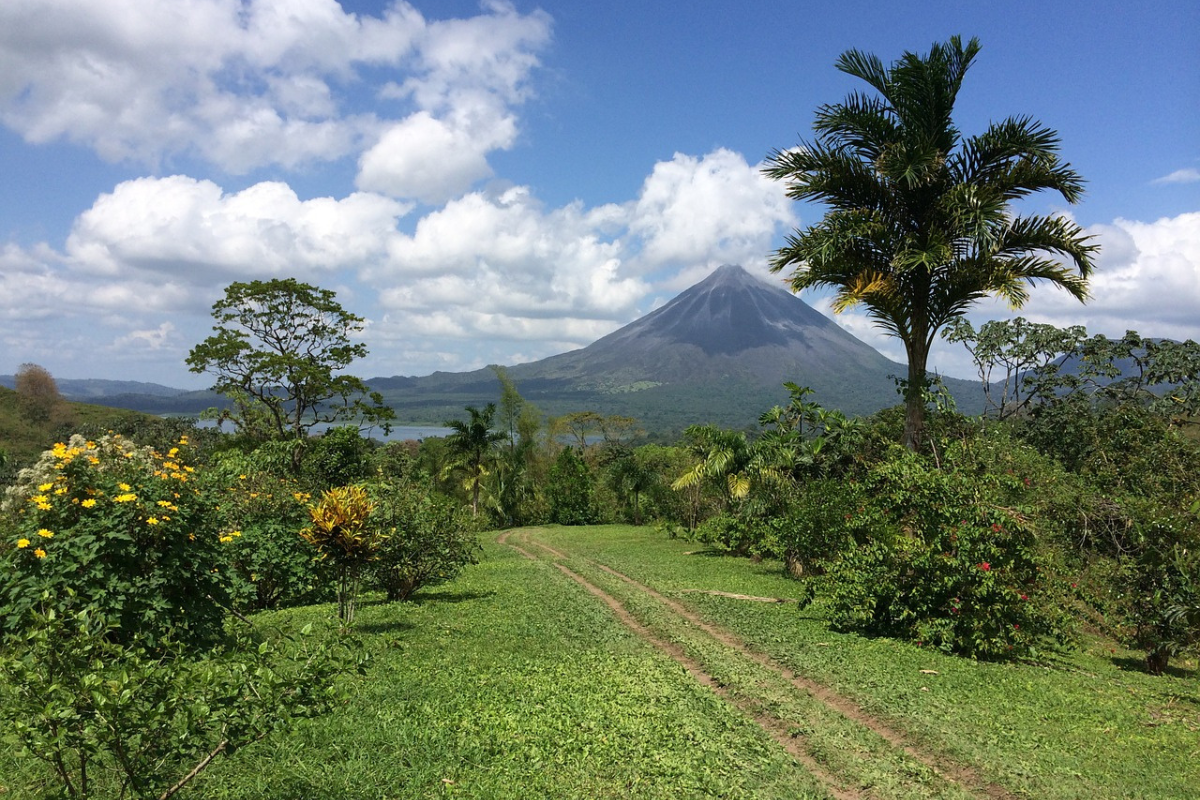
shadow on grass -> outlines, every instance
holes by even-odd
[[[421,605],[428,603],[458,603],[490,598],[496,595],[495,591],[478,592],[474,591],[456,591],[448,589],[420,590],[405,602]]]
[[[370,634],[398,633],[414,629],[417,627],[409,622],[394,620],[387,620],[389,621],[371,622],[355,622],[352,627],[352,632]]]
[[[1109,660],[1117,668],[1124,671],[1148,673],[1144,659],[1125,657],[1115,657]],[[1173,665],[1168,665],[1163,674],[1167,676],[1183,679],[1191,678],[1197,676],[1197,670]]]

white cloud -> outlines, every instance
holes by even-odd
[[[1151,181],[1156,184],[1167,184],[1200,182],[1200,169],[1192,168],[1183,168]]]
[[[376,97],[363,97],[391,85],[386,95],[406,102],[399,115],[430,112],[456,136],[477,136],[476,158],[493,147],[511,147],[515,122],[506,108],[528,96],[527,75],[539,64],[535,52],[549,40],[550,20],[542,11],[522,16],[506,3],[486,3],[483,14],[467,20],[427,21],[414,7],[400,0],[378,17],[348,13],[334,0],[120,0],[101,3],[66,0],[21,0],[0,4],[0,121],[35,144],[64,139],[92,148],[107,161],[131,160],[156,165],[176,155],[197,156],[233,174],[272,164],[291,169],[313,161],[337,160],[378,145],[389,124],[376,118]]]
[[[366,270],[365,278],[379,288],[379,302],[393,320],[402,318],[435,335],[456,338],[486,337],[513,340],[549,339],[579,346],[631,319],[649,288],[639,280],[621,276],[622,243],[599,234],[598,228],[606,228],[613,212],[610,206],[588,212],[579,202],[546,212],[525,187],[514,187],[495,195],[471,193],[420,219],[412,235],[392,238],[387,265]]]
[[[671,161],[659,162],[644,183],[631,213],[630,232],[642,242],[636,266],[646,272],[672,267],[734,263],[749,267],[763,265],[769,252],[772,239],[780,226],[793,227],[796,223],[792,202],[787,199],[782,185],[762,175],[758,166],[748,165],[742,155],[723,148],[715,150],[701,158],[677,153]]]
[[[405,205],[378,195],[355,193],[341,200],[320,197],[302,202],[288,185],[275,182],[259,183],[235,194],[226,194],[214,182],[182,176],[144,178],[121,183],[110,193],[104,194],[76,220],[66,246],[67,254],[81,271],[110,275],[126,273],[130,268],[165,275],[185,283],[215,286],[232,280],[283,275],[308,278],[359,265],[384,255],[398,219],[409,210]]]
[[[465,192],[477,181],[493,175],[486,156],[491,150],[510,147],[516,132],[515,118],[507,115],[484,126],[478,133],[469,129],[455,127],[422,111],[389,128],[374,146],[361,156],[356,184],[361,189],[380,192],[402,198],[415,198],[432,205],[443,203]]]
[[[125,335],[118,338],[109,346],[110,350],[122,351],[139,349],[155,351],[162,350],[170,345],[176,344],[179,338],[175,326],[170,322],[165,322],[152,329],[134,330]]]

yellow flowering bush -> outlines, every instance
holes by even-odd
[[[325,601],[333,597],[328,565],[298,534],[311,520],[307,511],[311,497],[290,473],[291,452],[267,443],[250,453],[230,450],[214,454],[206,466],[201,479],[214,510],[225,573],[233,601],[241,610],[256,610]]]
[[[141,446],[117,434],[89,440],[77,435],[43,453],[32,467],[22,470],[0,503],[0,633],[11,634],[27,627],[32,612],[68,614],[83,610],[104,621],[117,641],[139,637],[151,644],[170,630],[178,641],[197,645],[216,639],[222,629],[225,592],[219,571],[219,538],[195,484],[195,469],[185,462],[186,436],[165,453]]]

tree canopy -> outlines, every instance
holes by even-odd
[[[876,56],[853,50],[843,53],[835,67],[866,82],[876,94],[853,92],[841,103],[819,107],[814,124],[815,139],[796,148],[771,153],[763,173],[785,183],[790,198],[819,201],[830,207],[821,221],[790,236],[771,260],[773,271],[790,270],[793,291],[823,287],[835,289],[834,310],[839,312],[861,304],[877,324],[903,342],[907,355],[905,444],[915,449],[923,423],[929,349],[939,329],[986,296],[998,296],[1017,309],[1029,298],[1029,287],[1040,281],[1058,285],[1083,302],[1096,248],[1078,225],[1061,215],[1014,214],[1012,203],[1041,190],[1057,191],[1069,204],[1080,199],[1084,181],[1059,155],[1058,133],[1024,115],[993,123],[981,134],[964,139],[953,119],[954,106],[965,75],[980,49],[979,41],[955,38],[933,45],[927,56],[906,52],[888,68]]]
[[[367,356],[367,346],[350,338],[363,329],[363,319],[343,309],[332,292],[290,278],[230,283],[223,298],[213,304],[214,334],[194,347],[186,360],[191,372],[215,374],[214,390],[231,399],[234,408],[229,414],[242,433],[259,439],[304,439],[316,424],[355,420],[387,427],[394,414],[360,378],[340,373],[355,360]]]

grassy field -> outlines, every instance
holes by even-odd
[[[1193,667],[1156,680],[1136,670],[1137,655],[1098,640],[1039,664],[979,664],[896,642],[830,633],[816,608],[800,614],[793,604],[748,600],[795,596],[798,584],[779,576],[777,566],[690,553],[696,546],[664,538],[647,528],[547,528],[511,532],[505,544],[488,541],[484,561],[453,582],[404,605],[368,601],[359,611],[357,627],[374,658],[367,677],[348,682],[348,700],[336,714],[300,723],[286,735],[264,741],[212,766],[184,796],[203,798],[604,798],[1194,798],[1200,782],[1200,685]],[[33,797],[30,769],[0,753],[0,797]],[[291,627],[335,613],[326,606],[259,615],[258,624]]]

